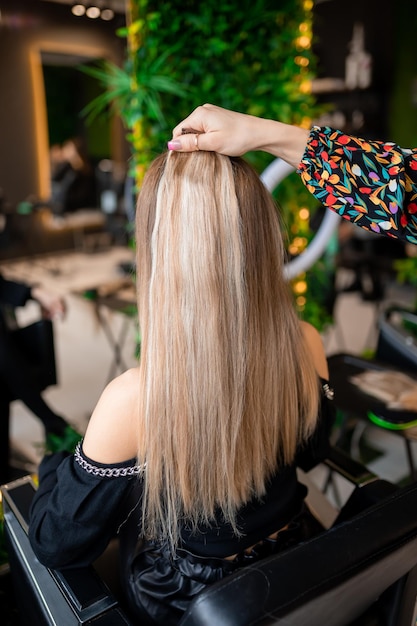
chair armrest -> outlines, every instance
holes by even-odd
[[[61,626],[77,626],[93,622],[99,626],[126,626],[131,624],[117,600],[92,566],[70,569],[63,571],[52,570],[41,565],[33,552],[27,535],[30,504],[37,487],[29,476],[0,487],[3,499],[4,528],[15,594],[22,620],[38,626],[57,624]]]
[[[364,465],[348,456],[344,451],[337,447],[332,446],[324,462],[325,465],[339,474],[348,481],[358,487],[361,487],[374,481],[378,480],[378,477]]]
[[[364,465],[348,456],[347,454],[337,447],[332,447],[329,452],[328,456],[324,463],[331,471],[336,473],[355,486],[347,500],[340,509],[337,515],[332,521],[332,525],[336,525],[351,518],[353,516],[398,491],[398,486],[386,480],[380,478],[371,471]]]
[[[349,495],[347,500],[349,504],[348,514],[352,515],[351,506],[354,511],[369,506],[385,494],[385,490],[391,491],[392,485],[381,486],[383,481],[362,464],[348,456],[345,452],[333,445],[322,464],[330,469],[324,487],[319,487],[316,481],[309,474],[298,469],[298,479],[308,487],[307,503],[310,509],[324,528],[330,528],[340,516],[342,508],[346,508],[346,495],[342,498],[339,493],[339,488],[334,484],[333,473],[335,473],[353,486],[353,491],[349,488]],[[326,494],[329,486],[331,484],[335,493],[335,502],[329,500]]]

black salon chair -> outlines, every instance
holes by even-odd
[[[178,626],[233,626],[284,624],[288,626],[372,626],[410,626],[415,623],[414,610],[417,592],[417,484],[401,489],[375,476],[365,468],[333,449],[326,464],[356,485],[334,526],[315,538],[277,555],[240,570],[204,591],[193,602]],[[75,626],[85,624],[97,626],[115,626],[136,624],[129,616],[117,591],[110,592],[95,566],[71,571],[53,572],[39,564],[31,549],[27,536],[28,511],[35,487],[30,476],[2,487],[5,531],[16,598],[22,623],[34,626]]]
[[[356,458],[360,457],[359,442],[365,429],[372,424],[402,438],[405,446],[405,457],[408,461],[410,480],[417,480],[417,469],[413,454],[412,442],[417,440],[417,410],[390,409],[385,402],[360,389],[351,381],[352,377],[367,371],[396,371],[404,373],[417,380],[417,314],[394,307],[389,307],[381,313],[378,320],[378,339],[374,358],[363,358],[357,355],[343,352],[334,354],[328,357],[328,363],[332,388],[335,394],[335,404],[342,416],[337,444],[344,447],[348,438],[349,423],[354,423],[354,429],[351,437],[350,454]]]

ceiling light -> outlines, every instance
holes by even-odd
[[[85,14],[86,9],[84,5],[80,4],[74,4],[71,9],[71,12],[76,16],[81,16]]]
[[[96,6],[89,6],[91,7],[87,8],[86,13],[87,16],[92,19],[97,19],[100,15],[100,9]]]
[[[111,9],[103,9],[100,16],[102,20],[107,21],[109,21],[113,19],[114,15],[114,11]]]

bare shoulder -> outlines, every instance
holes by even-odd
[[[106,409],[117,407],[123,411],[129,410],[134,405],[136,405],[137,397],[139,374],[139,368],[131,368],[110,382],[103,391],[96,408]]]
[[[124,461],[136,456],[138,436],[138,390],[139,368],[131,368],[110,382],[103,391],[91,416],[85,435],[83,443],[83,449],[86,455],[95,460],[102,463],[114,463]]]
[[[139,378],[139,367],[128,369],[128,370],[112,380],[106,387],[103,393],[110,394],[108,395],[118,394],[123,391],[128,393],[130,395],[136,391],[137,393],[137,389]]]
[[[327,360],[321,336],[315,327],[306,322],[302,321],[301,326],[304,338],[311,354],[317,371],[320,376],[327,380],[329,376]]]

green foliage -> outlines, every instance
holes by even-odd
[[[311,324],[320,332],[325,331],[327,327],[331,325],[333,321],[333,317],[332,313],[334,301],[334,269],[328,267],[324,260],[320,258],[306,274],[307,289],[306,298],[306,302],[303,308],[300,312],[300,317]]]
[[[397,272],[397,278],[398,282],[405,284],[406,283],[417,287],[417,257],[408,257],[404,259],[399,259],[395,260],[393,265]]]
[[[103,61],[96,66],[80,66],[80,70],[98,80],[106,91],[93,100],[81,112],[91,121],[98,115],[107,111],[109,107],[114,106],[117,112],[122,116],[127,127],[132,128],[139,119],[148,116],[151,122],[164,126],[166,122],[161,104],[161,95],[169,93],[184,97],[187,92],[185,88],[171,78],[160,73],[160,69],[164,64],[171,51],[168,50],[159,57],[148,64],[141,65],[134,76],[131,71],[132,61],[128,59],[123,69],[107,61]]]
[[[417,288],[417,257],[408,257],[404,259],[399,259],[395,260],[393,264],[394,268],[397,272],[397,282],[404,284],[408,284]],[[417,294],[414,303],[414,310],[417,311]]]
[[[161,108],[165,121],[149,117],[147,121],[152,127],[151,137],[154,151],[161,151],[170,135],[170,130],[195,107],[206,102],[212,102],[224,107],[260,116],[279,119],[285,122],[300,123],[315,112],[314,98],[300,89],[301,83],[314,75],[314,60],[310,49],[297,49],[295,42],[300,35],[300,23],[305,22],[307,16],[301,0],[283,0],[278,4],[270,0],[243,0],[239,3],[229,1],[221,2],[210,0],[197,4],[190,0],[168,0],[162,4],[148,0],[131,0],[136,6],[140,18],[130,26],[137,34],[139,45],[131,66],[140,87],[140,74],[144,67],[150,67],[164,55],[164,63],[158,66],[159,75],[166,77],[187,91],[166,92],[161,99]],[[295,62],[300,53],[310,61],[307,71]],[[251,157],[255,162],[261,160],[260,167],[264,167],[266,156],[258,154]],[[132,115],[125,111],[125,119]]]
[[[45,453],[55,453],[63,451],[73,453],[77,444],[81,438],[81,434],[75,430],[70,426],[65,427],[64,436],[60,436],[52,434],[48,434],[46,438],[45,449]]]
[[[318,207],[317,200],[311,195],[303,184],[300,178],[294,171],[282,181],[272,194],[277,202],[284,227],[287,231],[290,240],[292,236],[300,234],[295,229],[295,216],[301,207],[307,207],[313,216]],[[305,235],[311,238],[313,233],[308,229]]]

